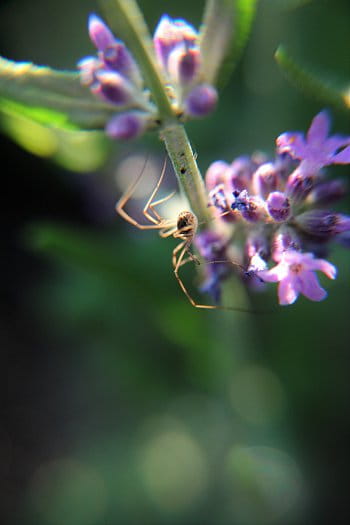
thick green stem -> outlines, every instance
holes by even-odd
[[[190,143],[183,125],[176,122],[165,126],[162,130],[160,135],[165,144],[169,156],[171,160],[180,185],[187,197],[193,211],[196,215],[200,223],[206,223],[209,218],[206,193],[204,183],[194,156]]]

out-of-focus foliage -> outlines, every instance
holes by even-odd
[[[257,0],[209,0],[206,4],[201,31],[201,52],[203,56],[203,69],[209,82],[215,83],[216,78],[219,86],[226,82],[233,71],[246,44],[252,27],[257,4]]]
[[[68,169],[81,172],[97,170],[105,161],[109,150],[107,139],[100,133],[96,132],[80,131],[79,126],[88,129],[101,127],[114,109],[101,102],[86,89],[81,86],[78,74],[73,72],[61,72],[45,67],[39,67],[27,62],[17,63],[0,57],[0,125],[3,131],[7,133],[20,145],[32,153],[44,157],[49,157]]]
[[[38,66],[28,62],[15,62],[0,57],[0,109],[3,105],[5,109],[9,106],[14,110],[43,124],[52,125],[65,129],[94,129],[103,127],[105,122],[115,110],[115,106],[103,102],[91,93],[86,87],[81,86],[78,72],[58,71],[48,67]]]
[[[350,78],[346,85],[340,86],[339,80],[337,84],[324,74],[322,75],[312,72],[312,68],[304,66],[294,59],[284,47],[279,46],[275,54],[277,62],[294,85],[310,96],[315,97],[323,104],[329,104],[344,111],[350,110]]]
[[[8,135],[22,147],[31,153],[39,156],[51,159],[69,170],[80,172],[88,172],[93,171],[101,167],[106,161],[107,156],[111,149],[111,143],[102,132],[96,131],[75,131],[61,128],[54,126],[46,126],[37,122],[36,118],[34,119],[26,117],[26,106],[20,111],[11,103],[0,103],[0,126]]]
[[[3,301],[0,322],[2,408],[0,434],[1,523],[8,525],[100,525],[104,523],[195,525],[330,525],[342,514],[348,522],[349,408],[349,374],[348,313],[349,295],[348,252],[338,247],[331,260],[339,269],[339,277],[328,285],[329,297],[317,305],[301,298],[293,307],[275,308],[276,289],[255,295],[255,308],[269,311],[259,315],[230,312],[202,312],[190,307],[171,271],[171,253],[177,241],[159,238],[156,232],[141,232],[116,217],[113,206],[120,194],[141,171],[143,164],[131,162],[122,174],[121,161],[142,153],[149,165],[159,155],[159,166],[140,194],[127,203],[129,212],[141,221],[143,207],[160,172],[163,156],[162,146],[151,137],[140,144],[123,147],[99,173],[75,174],[61,170],[45,159],[33,157],[3,137],[2,162],[5,197],[2,212],[1,288]],[[350,77],[349,50],[350,3],[346,0],[302,2],[299,9],[283,10],[275,0],[260,0],[249,44],[226,88],[222,91],[217,111],[207,120],[187,126],[203,172],[214,159],[230,160],[258,149],[272,155],[275,137],[286,130],[306,130],[311,118],[322,108],[316,98],[306,98],[284,78],[272,55],[282,41],[307,63],[341,77]],[[0,52],[15,61],[28,61],[71,70],[79,58],[91,50],[86,31],[87,14],[98,9],[92,1],[9,0],[0,6]],[[185,18],[199,27],[204,2],[180,0],[165,3],[169,16]],[[16,134],[49,153],[50,135],[40,136],[39,128],[28,128],[27,115],[17,120]],[[159,1],[147,0],[140,2],[152,30],[160,17]],[[180,273],[195,298],[199,278],[191,264]],[[349,135],[348,116],[335,111],[333,130]],[[240,305],[239,287],[233,278],[229,285],[230,305]],[[172,173],[167,174],[161,197],[173,188]],[[160,213],[175,216],[174,199]],[[91,149],[79,155],[79,166],[86,162]],[[347,168],[337,167],[334,174],[348,176]]]

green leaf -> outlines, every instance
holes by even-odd
[[[297,62],[283,46],[279,46],[275,54],[275,58],[278,64],[291,82],[298,88],[310,96],[315,97],[324,103],[332,105],[339,109],[345,110],[350,110],[350,82],[346,83],[343,81],[331,79],[324,74],[312,70],[311,67],[303,65],[298,61]]]
[[[106,122],[116,110],[115,106],[106,103],[100,100],[91,93],[89,89],[81,85],[78,72],[69,71],[59,71],[43,66],[37,66],[29,62],[16,62],[0,57],[0,112],[10,108],[42,124],[50,125],[66,129],[94,129],[103,128]]]
[[[200,36],[204,75],[207,81],[223,85],[234,69],[247,42],[251,29],[257,5],[257,0],[207,0]]]
[[[0,127],[16,142],[23,148],[33,154],[50,159],[72,171],[83,172],[95,171],[104,164],[110,149],[111,143],[101,131],[73,131],[58,127],[49,127],[39,123],[36,119],[32,119],[30,109],[24,111],[15,104],[10,103],[1,107],[0,120]]]

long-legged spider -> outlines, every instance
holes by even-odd
[[[143,209],[143,214],[150,224],[141,224],[127,213],[124,208],[132,196],[142,176],[143,170],[118,201],[115,208],[118,214],[129,223],[141,230],[158,230],[161,237],[166,238],[171,236],[181,241],[174,249],[172,253],[172,263],[174,274],[182,290],[191,304],[196,308],[207,309],[225,309],[246,312],[251,311],[241,308],[233,308],[216,305],[200,304],[195,301],[187,289],[179,274],[179,268],[191,261],[196,264],[200,264],[199,260],[190,250],[193,241],[197,231],[198,223],[197,217],[191,211],[182,211],[178,216],[176,220],[169,220],[162,217],[155,208],[174,196],[175,191],[158,200],[154,200],[164,177],[166,167],[166,163],[164,163],[160,176],[146,204]],[[219,262],[224,261],[212,261],[212,263]]]

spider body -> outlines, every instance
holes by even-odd
[[[174,192],[161,199],[154,200],[163,179],[166,165],[164,164],[162,171],[158,181],[149,198],[143,210],[144,217],[148,220],[148,224],[141,224],[128,214],[125,210],[125,206],[132,196],[135,189],[142,175],[142,171],[136,180],[122,196],[116,204],[116,210],[118,214],[131,224],[141,230],[159,230],[159,235],[163,238],[172,237],[180,240],[179,244],[173,249],[172,258],[172,264],[175,277],[184,293],[193,307],[204,309],[222,309],[235,310],[247,312],[245,309],[225,307],[197,303],[190,294],[179,275],[179,271],[180,267],[191,261],[199,265],[200,261],[190,250],[192,243],[197,231],[198,225],[197,217],[190,211],[182,211],[178,216],[176,220],[169,220],[162,217],[156,209],[159,205],[169,200],[174,194]],[[223,261],[213,261],[210,263],[221,262]]]

